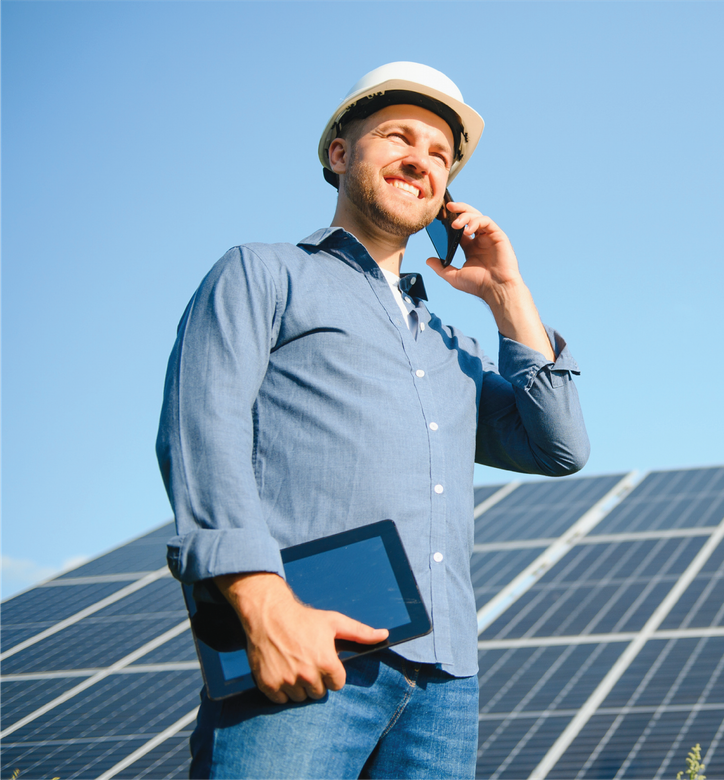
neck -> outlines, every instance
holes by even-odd
[[[369,219],[357,211],[347,200],[340,197],[337,202],[337,206],[331,227],[342,227],[356,237],[380,267],[399,275],[408,237],[404,236],[392,235],[370,223]]]

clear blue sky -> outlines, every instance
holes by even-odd
[[[337,102],[361,75],[386,61],[421,61],[446,72],[487,122],[476,156],[454,183],[453,194],[492,216],[510,236],[543,318],[563,332],[584,372],[578,383],[594,451],[583,475],[723,463],[722,366],[724,102],[722,98],[724,4],[702,2],[2,2],[2,11],[3,377],[3,597],[78,558],[97,554],[170,518],[170,511],[155,462],[154,443],[165,368],[179,316],[204,273],[230,246],[249,241],[296,241],[331,221],[335,191],[324,182],[316,155],[319,134]],[[478,301],[452,290],[425,272],[432,310],[475,337],[495,356],[498,342],[491,316]],[[403,270],[422,270],[430,247],[423,236],[412,239]],[[503,483],[510,475],[480,468],[477,483]]]

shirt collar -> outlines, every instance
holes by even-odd
[[[297,245],[301,247],[306,246],[321,248],[323,244],[336,239],[335,244],[341,239],[348,236],[358,242],[362,246],[358,239],[340,227],[326,227],[318,230],[302,240]],[[424,284],[421,275],[418,273],[401,274],[399,287],[402,292],[409,295],[414,298],[428,301]]]

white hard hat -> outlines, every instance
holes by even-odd
[[[456,139],[456,158],[451,166],[448,182],[452,181],[469,159],[477,145],[483,132],[484,122],[481,116],[464,102],[462,94],[452,80],[434,68],[413,62],[395,62],[378,67],[361,78],[352,88],[336,109],[323,131],[318,148],[319,158],[325,169],[325,178],[333,184],[337,177],[331,170],[328,154],[329,145],[337,137],[342,126],[353,119],[364,118],[388,105],[405,104],[414,104],[433,111],[449,123]]]

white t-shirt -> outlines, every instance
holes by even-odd
[[[383,274],[403,315],[403,319],[414,338],[417,338],[417,316],[410,313],[414,310],[414,304],[411,298],[407,295],[403,295],[399,288],[400,277],[388,270],[381,268]]]

